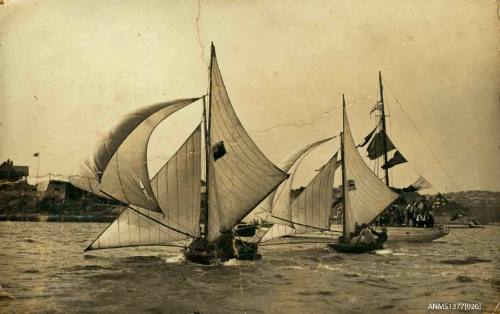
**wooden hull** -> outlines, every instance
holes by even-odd
[[[383,245],[381,244],[376,243],[370,244],[365,244],[357,243],[359,244],[339,243],[329,243],[328,246],[331,250],[332,249],[337,252],[341,253],[356,254],[360,254],[372,252],[379,249],[383,249]]]
[[[405,227],[388,227],[388,243],[399,242],[429,242],[445,236],[450,232],[446,227],[438,226],[440,227],[427,228]],[[304,240],[306,239],[311,241],[314,240],[318,242],[332,242],[337,239],[340,234],[338,233],[319,233],[297,234],[291,235],[292,238]],[[342,229],[335,226],[332,230],[339,231]]]
[[[483,229],[486,227],[483,225],[465,224],[461,225],[447,225],[446,227],[450,229]]]
[[[191,245],[186,249],[184,251],[184,256],[186,260],[197,264],[208,265],[212,265],[227,261],[231,259],[244,260],[260,260],[261,256],[258,252],[258,245],[254,243],[250,243],[237,239],[235,241],[237,252],[234,252],[232,242],[233,238],[226,238],[216,244],[211,244],[205,247],[201,239],[193,241]]]
[[[432,242],[432,241],[445,236],[449,234],[449,229],[442,227],[424,228],[406,227],[388,227],[388,238],[387,242]]]

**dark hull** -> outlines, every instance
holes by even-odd
[[[255,234],[258,227],[258,225],[254,224],[239,224],[235,229],[235,234],[236,236],[245,237],[253,237]]]
[[[184,252],[184,255],[185,259],[189,261],[197,264],[208,265],[216,264],[222,261],[224,261],[216,254],[215,250],[200,250],[187,248]]]
[[[225,237],[216,243],[205,246],[201,239],[193,241],[192,243],[184,252],[185,259],[191,262],[204,265],[212,265],[227,261],[231,259],[244,260],[260,260],[261,256],[258,252],[258,245],[254,243],[249,243],[238,239],[234,239],[234,247],[233,244],[233,240],[232,235]],[[237,252],[233,249],[236,248]]]
[[[376,243],[372,244],[365,244],[357,243],[359,244],[341,243],[331,243],[327,245],[329,248],[341,253],[359,254],[368,253],[379,249],[383,249],[383,245],[381,244]]]

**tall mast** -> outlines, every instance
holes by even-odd
[[[384,157],[384,164],[387,165],[388,158],[387,153],[387,139],[386,124],[385,117],[384,100],[383,87],[382,80],[381,71],[379,71],[379,83],[380,97],[380,101],[381,107],[380,105],[381,118],[382,130],[384,137],[382,143],[383,141]],[[389,170],[386,166],[385,171],[385,182],[387,187],[389,187]]]
[[[211,46],[210,64],[209,71],[209,86],[208,99],[209,97],[208,106],[208,114],[207,109],[204,105],[204,120],[206,128],[205,133],[205,151],[206,149],[205,158],[205,172],[206,176],[205,180],[206,184],[206,196],[204,212],[204,242],[205,248],[208,244],[208,225],[210,201],[209,193],[210,189],[209,171],[211,148],[211,121],[212,85],[212,62],[215,55],[215,48],[212,41]]]
[[[344,148],[344,126],[345,128],[344,122],[346,113],[345,110],[345,101],[344,94],[342,95],[343,99],[343,129],[341,133],[340,134],[340,139],[341,143],[340,147],[341,157],[342,175],[343,197],[342,208],[343,226],[343,230],[344,240],[346,236],[346,210],[345,212],[346,206],[347,191],[346,182],[345,169]]]

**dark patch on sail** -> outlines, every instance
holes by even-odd
[[[393,167],[399,164],[406,163],[407,161],[402,154],[398,151],[396,151],[391,159],[387,161],[387,163],[382,166],[382,169],[388,169]]]
[[[348,179],[347,184],[348,191],[356,190],[356,188],[355,181],[353,180],[349,180]]]
[[[213,145],[212,148],[214,158],[214,162],[215,161],[221,158],[226,154],[226,151],[223,140]]]
[[[380,132],[374,135],[367,149],[368,155],[368,157],[372,160],[376,159],[384,155],[384,141],[385,139],[387,153],[388,152],[396,148],[395,147],[394,145],[387,135],[382,131],[380,131]]]

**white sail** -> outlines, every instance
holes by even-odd
[[[388,188],[371,170],[366,164],[358,152],[352,136],[346,111],[344,106],[343,120],[344,136],[343,142],[344,156],[344,180],[343,184],[344,190],[345,222],[347,234],[354,231],[355,224],[369,223],[379,214],[392,202],[399,196]]]
[[[296,233],[296,229],[290,226],[282,224],[273,224],[271,227],[260,240],[261,243],[267,242],[273,239],[277,238],[282,237]]]
[[[110,197],[100,191],[100,185],[97,179],[94,178],[93,175],[89,174],[90,175],[74,175],[69,177],[69,181],[72,185],[81,189],[85,191],[89,192],[98,196],[110,199]]]
[[[172,245],[173,242],[192,239],[191,237],[175,231],[167,226],[164,218],[164,214],[151,211],[139,208],[135,209],[129,208],[125,208],[116,220],[105,229],[102,233],[86,250],[141,246],[166,245]]]
[[[195,236],[199,236],[200,227],[199,222],[200,217],[201,167],[201,126],[199,125],[179,149],[151,180],[151,185],[155,196],[162,211],[165,215],[164,223],[169,226],[174,226],[184,232]]]
[[[220,232],[229,230],[238,223],[282,182],[288,176],[270,161],[269,161],[252,140],[243,127],[232,106],[224,85],[216,58],[214,49],[212,45],[210,104],[210,132],[211,140],[210,147],[222,141],[227,154],[214,161],[210,152],[212,160],[209,164],[209,204],[208,241],[214,241],[220,236]]]
[[[293,170],[291,176],[281,183],[279,187],[275,190],[258,205],[245,219],[252,220],[253,218],[258,216],[264,220],[270,221],[274,220],[270,217],[274,202],[278,202],[278,198],[290,199],[291,187],[287,183],[288,181],[293,182]],[[332,139],[333,137],[319,140],[305,146],[300,149],[293,152],[285,157],[282,161],[278,163],[278,167],[285,172],[290,174],[290,170],[299,159],[304,156],[310,151],[322,144]],[[285,185],[287,186],[285,190]]]
[[[158,124],[175,112],[198,99],[184,99],[163,103],[156,104],[144,107],[126,115],[101,139],[97,146],[93,157],[87,160],[85,164],[84,175],[94,180],[77,187],[85,188],[91,185],[91,190],[95,190],[96,180],[99,184],[99,190],[113,198],[128,204],[136,205],[140,207],[155,211],[160,211],[158,204],[154,196],[150,183],[147,165],[147,146],[151,134]],[[84,180],[73,180],[76,184],[84,183]]]
[[[329,230],[330,224],[330,213],[333,200],[333,190],[335,173],[337,162],[337,153],[320,169],[313,179],[294,201],[291,205],[292,220],[297,233],[304,233],[314,231],[318,229]]]

